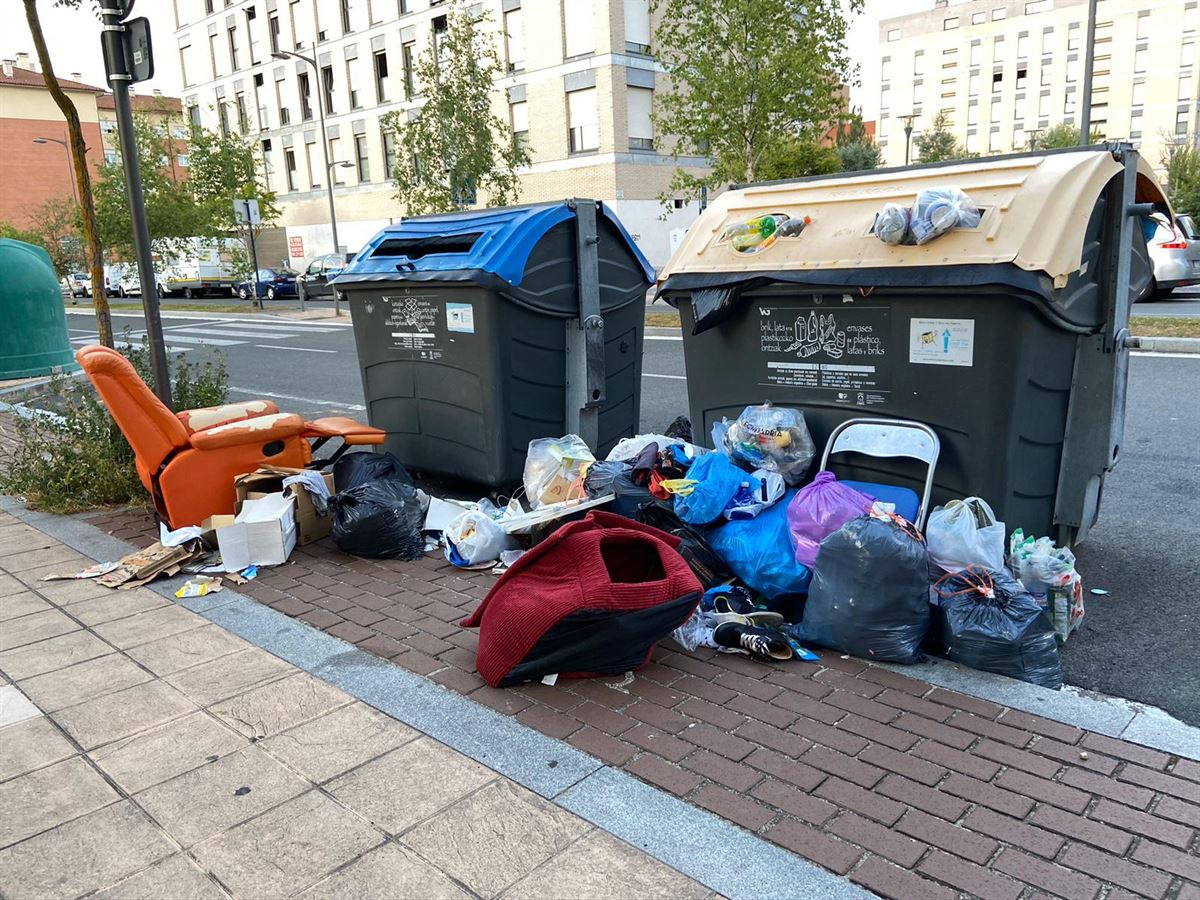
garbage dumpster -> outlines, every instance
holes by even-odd
[[[334,283],[349,300],[370,423],[388,433],[385,447],[412,469],[462,478],[498,487],[520,483],[529,440],[575,432],[601,454],[636,431],[639,418],[644,299],[655,273],[614,214],[601,203],[588,199],[412,218],[385,228],[360,251]]]
[[[851,417],[914,419],[932,425],[942,442],[933,496],[936,502],[972,495],[987,497],[1007,526],[1074,542],[1096,521],[1105,476],[1117,460],[1123,435],[1129,304],[1147,290],[1152,273],[1139,217],[1168,206],[1149,166],[1127,145],[1109,145],[750,186],[723,193],[695,223],[661,274],[659,294],[681,310],[690,407],[697,435],[709,435],[712,424],[764,400],[802,408],[819,447],[837,424]],[[921,246],[888,246],[872,234],[876,214],[887,201],[909,206],[921,189],[951,187],[963,189],[983,213],[976,227],[956,228]],[[918,474],[893,461],[855,455],[848,477],[920,488]],[[796,234],[734,242],[739,225],[767,213],[812,221]]]
[[[30,377],[77,369],[70,346],[61,289],[49,256],[43,248],[14,239],[0,239],[0,272],[5,273],[0,285],[0,317],[6,325],[0,331],[0,380]]]

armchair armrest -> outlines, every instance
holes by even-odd
[[[305,430],[305,421],[297,414],[275,413],[219,425],[190,435],[191,446],[199,450],[213,450],[233,446],[267,443],[300,435]]]
[[[278,408],[274,403],[264,400],[252,400],[243,402],[224,404],[218,406],[181,411],[176,414],[178,418],[190,435],[221,425],[278,413]]]

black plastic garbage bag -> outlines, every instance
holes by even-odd
[[[653,501],[653,497],[647,487],[635,483],[633,479],[633,467],[629,462],[607,461],[598,461],[589,465],[584,481],[584,487],[589,498],[612,494],[614,499],[603,508],[607,511],[633,519],[642,505]]]
[[[421,532],[424,516],[416,490],[412,485],[387,479],[368,482],[338,493],[329,501],[334,515],[331,532],[332,540],[344,552],[361,557],[415,560],[423,556],[424,540]]]
[[[942,578],[936,585],[939,605],[936,610],[944,653],[948,659],[973,668],[1006,676],[1056,690],[1062,687],[1061,663],[1054,628],[1045,611],[1030,593],[1006,572],[971,565],[962,571]]]
[[[343,455],[334,465],[333,470],[335,490],[341,492],[369,482],[381,480],[392,480],[411,485],[415,482],[400,461],[391,452],[355,452]]]
[[[852,519],[821,542],[801,626],[804,640],[867,659],[912,664],[919,660],[921,643],[930,626],[928,559],[924,540],[912,525],[899,517],[883,518],[867,515]]]
[[[735,576],[731,569],[712,548],[702,532],[679,519],[670,503],[656,500],[642,505],[637,512],[636,520],[679,538],[680,543],[676,550],[684,559],[706,589],[732,580]]]

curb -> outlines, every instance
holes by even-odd
[[[1172,337],[1146,337],[1132,336],[1130,346],[1141,351],[1156,353],[1169,353],[1200,354],[1200,338]]]
[[[516,782],[728,898],[799,900],[866,900],[874,894],[730,822],[614,768],[560,740],[549,737],[513,719],[228,588],[206,597],[177,600],[173,595],[186,577],[154,581],[145,587],[435,739]],[[137,548],[79,519],[28,510],[13,497],[0,495],[0,509],[97,561],[117,558]]]

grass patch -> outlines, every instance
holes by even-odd
[[[663,327],[676,328],[680,327],[680,317],[677,311],[672,310],[670,311],[648,311],[645,315],[645,325],[648,327]]]
[[[1132,317],[1129,328],[1131,333],[1136,336],[1143,337],[1177,337],[1200,338],[1200,317],[1168,316],[1139,316]]]

